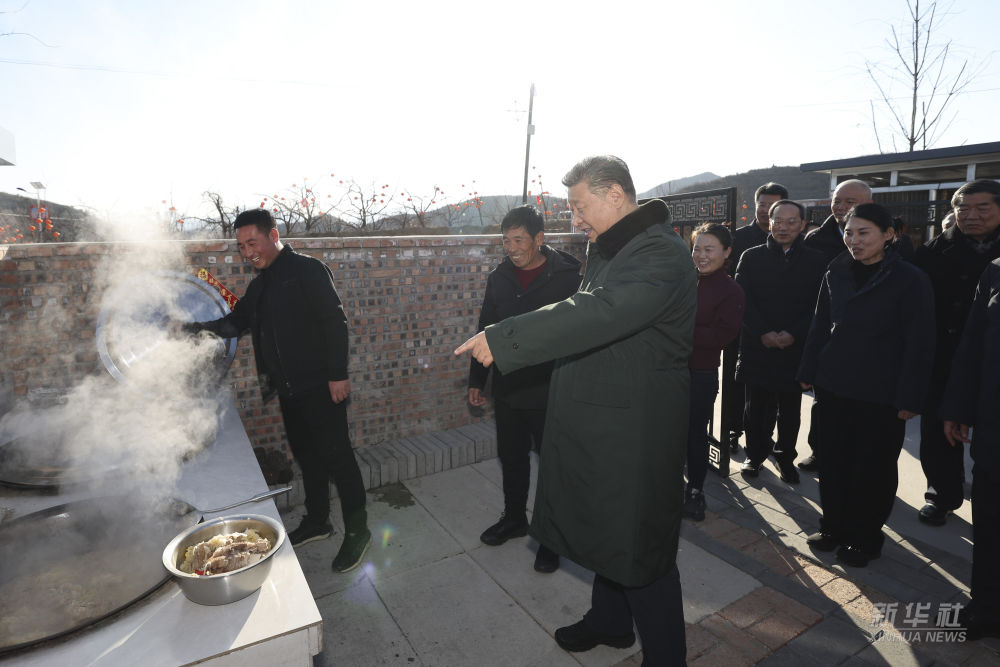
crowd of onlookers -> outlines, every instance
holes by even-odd
[[[755,479],[767,457],[773,457],[783,482],[798,484],[801,470],[818,475],[822,510],[819,531],[807,538],[811,549],[836,552],[836,558],[847,566],[863,567],[882,553],[882,528],[892,509],[898,484],[897,467],[907,420],[920,416],[920,461],[928,483],[919,520],[941,527],[964,500],[964,443],[971,440],[974,463],[971,495],[974,532],[972,602],[960,619],[973,635],[1000,634],[1000,583],[985,570],[1000,559],[1000,433],[996,416],[1000,374],[995,346],[1000,316],[1000,183],[989,179],[968,182],[956,191],[942,233],[916,248],[886,208],[873,202],[869,185],[854,179],[840,183],[833,194],[830,217],[806,234],[806,212],[779,183],[766,183],[755,192],[756,221],[731,233],[723,224],[702,225],[692,234],[692,255],[699,277],[695,351],[690,361],[691,385],[690,424],[684,516],[694,520],[704,519],[705,503],[702,487],[708,465],[708,427],[718,389],[716,380],[721,357],[721,444],[736,453],[744,436],[745,458],[739,473]],[[812,451],[796,463],[802,393],[814,392],[808,441]]]
[[[972,600],[959,616],[969,639],[1000,634],[1000,586],[986,569],[1000,558],[1000,425],[996,411],[1000,357],[987,342],[1000,326],[1000,182],[979,179],[959,187],[952,199],[953,222],[932,240],[917,248],[863,180],[845,180],[833,192],[830,217],[808,231],[805,208],[781,185],[769,182],[755,191],[756,221],[733,232],[723,224],[705,224],[694,230],[689,247],[670,228],[667,206],[658,198],[639,203],[627,165],[616,156],[594,156],[577,163],[564,178],[574,227],[589,238],[585,264],[544,244],[543,216],[529,205],[510,211],[501,225],[506,256],[488,277],[477,333],[454,350],[471,356],[467,401],[482,406],[491,376],[505,511],[479,538],[493,547],[529,533],[539,542],[533,569],[553,573],[563,556],[595,572],[591,607],[579,622],[555,630],[555,641],[567,651],[586,651],[598,645],[630,647],[638,630],[646,664],[684,664],[685,633],[676,555],[682,516],[697,521],[706,517],[704,484],[710,464],[710,423],[721,388],[721,449],[734,452],[746,447],[740,475],[757,479],[766,460],[772,457],[784,483],[799,484],[801,471],[818,476],[822,511],[818,532],[807,537],[810,549],[833,552],[842,564],[861,568],[880,556],[898,485],[897,467],[908,420],[920,416],[922,464],[929,484],[919,520],[937,527],[964,501],[964,442],[972,442],[973,561]],[[796,451],[804,392],[813,393],[808,456]],[[527,505],[532,447],[540,453],[535,505],[529,521]]]

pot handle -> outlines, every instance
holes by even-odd
[[[210,514],[230,509],[242,505],[258,502],[290,491],[293,488],[289,486],[261,493],[251,498],[234,503],[223,507],[211,509],[199,510],[204,514]]]

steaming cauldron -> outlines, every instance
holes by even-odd
[[[185,503],[168,500],[145,501],[134,494],[87,499],[59,505],[0,524],[0,596],[6,611],[0,618],[0,654],[23,648],[76,631],[110,616],[151,593],[170,578],[161,565],[162,546],[175,535],[200,521],[202,515]]]
[[[199,339],[196,344],[169,339],[167,328],[169,320],[189,321],[217,319],[229,313],[229,306],[215,288],[193,276],[177,272],[155,271],[131,276],[128,281],[110,288],[103,298],[96,334],[98,352],[111,378],[103,386],[92,377],[91,392],[104,396],[111,409],[73,411],[77,417],[66,417],[75,403],[89,404],[77,392],[69,396],[68,406],[51,408],[31,419],[30,430],[0,432],[0,484],[25,488],[46,488],[76,484],[103,478],[119,468],[129,471],[131,443],[145,440],[147,432],[166,434],[163,423],[184,427],[170,432],[169,448],[179,456],[190,457],[214,441],[220,423],[219,384],[235,354],[237,340]],[[97,445],[80,452],[81,431],[96,424],[101,431],[91,441],[107,440],[108,446]],[[123,416],[146,418],[138,429]],[[112,436],[124,443],[112,450]]]

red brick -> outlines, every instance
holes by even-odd
[[[802,568],[802,564],[797,558],[795,552],[781,544],[771,540],[762,539],[744,549],[745,554],[759,561],[778,574],[785,576],[792,574]]]
[[[784,645],[800,634],[812,625],[781,611],[777,611],[746,630],[749,634],[773,651]]]
[[[705,654],[693,660],[687,661],[689,667],[747,667],[754,664],[757,661],[752,661],[744,654],[732,646],[724,644],[720,644]]]
[[[764,594],[764,588],[758,588],[722,609],[717,613],[740,629],[745,628],[758,622],[773,612],[775,608],[774,601]]]
[[[768,600],[771,604],[773,609],[783,612],[801,620],[805,625],[810,626],[816,624],[823,618],[822,614],[796,601],[782,593],[772,588],[762,586],[759,590],[761,596]]]
[[[723,643],[735,648],[753,663],[760,661],[769,653],[767,646],[745,631],[737,627],[718,614],[714,614],[699,622],[702,627],[721,639]]]
[[[688,661],[705,654],[720,643],[721,639],[708,630],[697,624],[687,624],[685,630]]]

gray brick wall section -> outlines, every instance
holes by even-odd
[[[366,489],[370,490],[378,487],[480,462],[497,457],[495,427],[493,421],[472,424],[432,434],[415,436],[354,450]],[[296,466],[290,496],[284,500],[289,506],[301,503],[304,499],[300,470]],[[337,497],[336,488],[331,484],[331,497]],[[275,485],[271,488],[278,488],[285,485]]]

